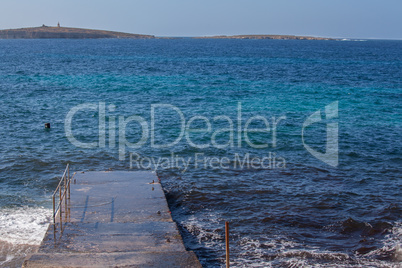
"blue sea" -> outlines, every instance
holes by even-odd
[[[26,255],[37,250],[51,217],[51,196],[68,162],[72,171],[149,169],[156,171],[162,183],[174,220],[178,226],[188,250],[194,251],[204,267],[225,267],[224,225],[227,220],[230,225],[230,255],[232,267],[402,267],[402,41],[376,40],[313,41],[283,40],[207,40],[185,39],[135,40],[61,40],[0,40],[0,267],[19,266]],[[45,122],[51,124],[50,130],[44,127]]]

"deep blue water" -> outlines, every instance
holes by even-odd
[[[51,206],[50,196],[68,162],[74,171],[118,169],[129,170],[131,165],[134,169],[149,167],[152,160],[166,160],[157,170],[167,196],[174,220],[178,223],[188,249],[194,250],[205,267],[224,266],[224,221],[230,221],[232,261],[234,266],[311,267],[397,267],[402,259],[401,149],[402,145],[402,41],[373,41],[217,40],[0,40],[0,215],[3,222],[0,240],[12,243],[24,243],[24,232],[42,223],[31,219],[32,226],[20,227],[21,237],[14,237],[16,230],[10,227],[20,224],[12,212],[30,211],[34,220],[37,208],[44,219]],[[322,120],[304,128],[304,142],[314,150],[325,154],[329,124],[338,125],[338,164],[330,166],[308,152],[303,143],[302,132],[304,123],[317,110]],[[80,104],[90,104],[97,109],[89,107],[77,111],[71,119],[73,138],[84,143],[98,142],[94,148],[78,148],[67,138],[65,126],[68,113]],[[105,145],[99,135],[99,122],[103,118],[99,110],[105,105]],[[337,116],[327,119],[326,105],[337,109]],[[191,161],[188,167],[169,161],[173,157]],[[244,134],[245,127],[268,131]],[[181,134],[182,138],[174,145],[161,148],[156,146],[175,142]],[[137,147],[122,146],[122,137]],[[154,111],[154,141],[152,145],[152,111]],[[187,129],[183,129],[178,111],[182,113]],[[51,130],[43,128],[46,122],[51,122]],[[265,157],[264,167],[255,163]]]

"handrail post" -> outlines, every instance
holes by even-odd
[[[226,267],[229,268],[230,264],[229,257],[229,222],[226,221],[225,224],[225,234],[226,250]]]
[[[62,226],[62,192],[61,188],[62,188],[60,185],[59,190],[59,207],[60,223],[61,228]]]
[[[62,221],[62,216],[61,205],[60,207],[60,214],[59,212],[60,218],[60,234],[61,236],[63,230],[62,227],[63,229],[62,224],[63,224]]]
[[[65,185],[65,187],[64,191],[63,196],[65,203],[65,210],[67,207],[67,185]]]
[[[61,211],[62,197],[62,191],[60,186],[59,188],[59,208]]]
[[[69,164],[67,164],[68,172],[67,170],[68,177],[67,182],[68,180],[68,199],[70,199],[70,169]]]
[[[64,193],[67,188],[67,182],[68,168],[68,163],[66,169],[67,173],[66,171],[63,175],[65,176],[63,176],[64,178],[64,189],[63,191]]]
[[[55,196],[53,193],[52,197],[53,205],[53,224],[55,224]]]

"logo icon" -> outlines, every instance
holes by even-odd
[[[302,134],[302,138],[303,144],[307,151],[319,160],[333,167],[337,167],[339,162],[338,146],[338,122],[333,122],[327,123],[326,132],[326,152],[324,153],[315,150],[305,143],[304,134],[305,128],[311,125],[319,122],[323,120],[321,115],[321,111],[318,110],[308,117],[306,121],[303,123]],[[338,100],[325,107],[325,119],[330,120],[338,118]]]

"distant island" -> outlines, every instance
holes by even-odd
[[[198,37],[194,37],[194,38],[199,39],[270,39],[291,40],[335,40],[337,39],[329,38],[317,37],[305,36],[285,35],[234,35],[232,36],[221,35],[217,36]]]
[[[60,27],[60,24],[56,27],[52,27],[44,25],[40,27],[24,28],[16,29],[0,30],[0,39],[67,39],[90,39],[111,38],[134,39],[152,39],[156,37],[152,35],[133,34],[118,32],[110,31],[76,28]]]
[[[56,27],[42,25],[41,27],[37,27],[13,29],[0,30],[0,39],[95,39],[108,38],[131,39],[178,39],[171,37],[156,37],[152,35],[135,34],[111,31],[97,30],[77,28],[61,27],[59,23]],[[335,40],[337,39],[318,37],[286,35],[234,35],[232,36],[220,35],[218,36],[190,37],[194,39],[269,39],[292,40]]]

